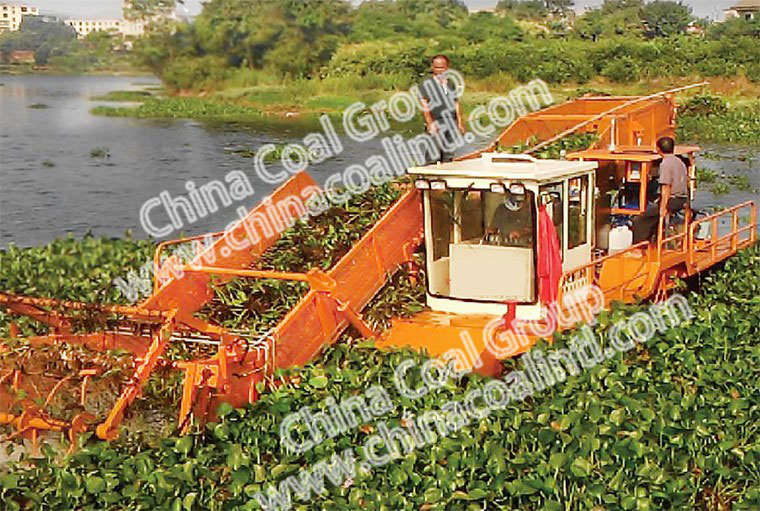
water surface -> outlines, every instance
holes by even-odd
[[[232,170],[246,171],[256,194],[182,228],[185,234],[199,234],[223,229],[237,217],[236,209],[242,205],[249,209],[275,187],[258,179],[253,170],[253,160],[234,153],[238,149],[257,148],[266,143],[301,142],[303,137],[315,125],[293,120],[285,122],[213,123],[190,120],[161,120],[99,117],[89,113],[92,108],[103,103],[91,99],[114,90],[132,90],[160,84],[152,77],[76,76],[27,76],[2,76],[0,93],[0,248],[12,243],[22,246],[40,245],[70,233],[78,237],[89,231],[98,236],[122,236],[128,229],[141,238],[147,236],[140,224],[139,213],[141,205],[165,190],[173,197],[186,194],[185,184],[189,179],[200,185],[214,179],[221,179]],[[695,205],[700,208],[731,204],[758,198],[757,190],[760,186],[760,152],[738,147],[708,146],[710,158],[700,157],[699,164],[714,169],[721,175],[747,174],[752,190],[740,191],[731,186],[728,194],[714,195],[708,185],[700,190]],[[384,155],[379,138],[358,144],[341,134],[344,152],[308,169],[320,184],[329,176],[373,155]],[[483,146],[489,141],[477,140],[465,150]],[[418,128],[419,120],[407,125],[407,133]],[[29,108],[36,104],[44,104],[48,108]],[[158,215],[156,223],[167,218]]]

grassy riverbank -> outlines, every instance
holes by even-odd
[[[407,89],[393,86],[393,80],[389,77],[372,79],[359,79],[350,82],[344,78],[317,80],[295,80],[288,83],[236,88],[200,95],[165,96],[162,91],[116,91],[93,100],[140,102],[138,106],[95,106],[93,114],[115,117],[157,118],[189,118],[224,122],[261,123],[267,121],[283,122],[287,124],[312,123],[321,113],[339,118],[348,106],[360,101],[368,105],[391,98],[392,93]],[[687,103],[696,96],[713,95],[719,97],[725,108],[709,112],[686,112],[678,118],[681,139],[699,142],[757,143],[760,138],[760,85],[741,79],[716,79],[705,88],[695,90],[679,96],[680,103]],[[583,94],[644,95],[700,81],[697,77],[677,80],[616,84],[601,79],[582,86],[555,86],[550,89],[556,102],[561,102]],[[520,85],[514,79],[504,74],[487,79],[475,80],[468,84],[462,103],[465,116],[478,106]],[[421,121],[421,115],[418,120],[407,123],[416,129]]]

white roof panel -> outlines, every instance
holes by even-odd
[[[536,181],[544,181],[556,179],[598,168],[598,163],[593,161],[541,160],[535,159],[527,155],[520,155],[493,153],[483,153],[479,158],[415,167],[408,169],[409,175],[426,176],[435,176],[443,178],[454,177],[463,177],[507,180]]]

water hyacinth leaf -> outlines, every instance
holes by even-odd
[[[443,494],[441,490],[437,488],[430,488],[425,491],[424,498],[425,502],[430,503],[435,503],[441,500],[443,496]]]
[[[727,261],[724,268],[705,274],[699,292],[687,295],[695,311],[706,316],[672,328],[661,337],[669,342],[641,346],[593,371],[586,371],[523,402],[513,402],[504,410],[493,411],[487,419],[439,439],[385,468],[362,472],[338,488],[328,484],[325,492],[305,503],[296,499],[293,508],[314,511],[325,509],[496,509],[500,507],[530,511],[546,509],[702,509],[704,496],[714,489],[731,502],[733,511],[756,511],[760,496],[747,482],[756,478],[760,453],[753,443],[760,412],[753,400],[758,391],[757,365],[760,361],[760,348],[754,343],[760,333],[756,296],[760,287],[760,250],[755,248]],[[298,457],[286,453],[280,444],[279,429],[283,415],[306,406],[319,410],[328,391],[337,398],[362,394],[370,384],[385,382],[394,404],[401,403],[392,384],[395,365],[409,356],[421,364],[427,359],[411,352],[386,353],[353,344],[339,343],[326,348],[320,359],[304,367],[283,372],[284,386],[262,393],[259,403],[234,410],[192,437],[173,437],[153,445],[118,441],[109,445],[93,444],[66,460],[47,460],[12,468],[18,487],[0,490],[10,509],[17,504],[55,511],[74,509],[184,509],[191,493],[193,509],[256,509],[255,494],[344,447],[359,447],[377,430],[374,418],[339,436]],[[478,387],[478,378],[464,378],[417,400],[406,400],[402,408],[419,416]],[[621,306],[609,314],[621,320],[640,310],[634,306]],[[99,477],[106,487],[97,494],[86,489],[88,477]],[[310,379],[327,377],[330,381],[323,389],[309,384]],[[394,424],[401,412],[398,408],[382,418]],[[568,340],[564,333],[555,339],[557,346]],[[29,488],[43,489],[32,499]],[[725,282],[731,282],[732,293],[726,294]],[[516,361],[506,361],[506,367],[519,367]],[[440,497],[434,502],[426,502],[426,497]],[[407,477],[396,476],[392,466]]]
[[[586,459],[581,457],[576,457],[570,465],[570,469],[573,474],[578,477],[588,477],[591,473],[592,469],[592,465]]]
[[[329,382],[328,378],[325,376],[317,376],[310,378],[308,384],[316,388],[326,388]]]
[[[559,502],[554,500],[547,500],[543,508],[542,507],[542,511],[565,511],[565,509],[563,505]]]
[[[193,437],[189,436],[183,436],[177,440],[176,444],[176,448],[180,453],[184,454],[188,454],[192,448],[193,444]]]
[[[530,495],[535,493],[539,490],[533,486],[522,480],[517,480],[507,484],[507,488],[510,493],[515,496]]]
[[[479,500],[487,497],[489,493],[485,490],[476,488],[467,492],[459,491],[454,492],[451,498],[454,500],[468,500],[470,501],[475,500]]]
[[[85,486],[88,492],[95,494],[100,493],[105,490],[106,486],[105,481],[100,477],[94,476],[90,476],[85,478]]]
[[[565,464],[568,458],[566,454],[562,453],[553,453],[550,458],[549,463],[552,468],[556,470],[562,468]]]
[[[8,489],[13,489],[17,488],[20,478],[17,474],[5,474],[0,477],[0,487]]]
[[[193,509],[193,505],[197,497],[197,493],[195,492],[189,492],[183,499],[183,507],[185,511],[190,511]]]

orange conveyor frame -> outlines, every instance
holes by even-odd
[[[36,345],[66,343],[79,344],[96,351],[127,349],[135,356],[135,369],[108,415],[96,428],[97,435],[104,439],[114,439],[128,406],[139,396],[142,387],[163,358],[166,347],[177,336],[201,334],[218,343],[217,353],[212,358],[173,362],[173,367],[186,372],[179,418],[180,429],[187,430],[192,413],[202,422],[213,416],[218,404],[228,402],[238,406],[258,399],[258,385],[276,370],[306,363],[326,344],[332,343],[350,323],[366,338],[376,335],[358,313],[373,297],[399,265],[409,260],[422,239],[422,209],[418,193],[412,188],[404,188],[400,198],[330,271],[311,270],[305,273],[260,271],[247,269],[279,238],[279,233],[263,234],[254,246],[244,251],[232,249],[246,234],[244,222],[251,222],[281,204],[280,212],[289,223],[306,213],[289,200],[295,196],[303,200],[320,190],[309,175],[302,171],[291,178],[229,231],[164,242],[157,247],[154,259],[155,282],[153,295],[137,306],[102,305],[24,297],[0,293],[0,305],[14,313],[31,317],[49,326],[50,334],[28,339]],[[210,283],[212,274],[222,279],[241,278],[287,279],[306,282],[311,289],[273,330],[252,344],[235,333],[194,316],[214,296]],[[49,403],[61,387],[61,381],[41,392],[20,367],[0,375],[0,423],[16,425],[16,434],[36,439],[39,430],[66,431],[74,435],[86,430],[93,417],[81,413],[72,423],[52,418],[29,398],[37,397]],[[71,333],[68,311],[84,310],[145,326],[151,334],[114,331]],[[172,257],[162,261],[162,253],[170,246],[210,237],[217,239],[184,267]],[[87,379],[94,374],[81,375],[83,404]],[[23,389],[29,397],[19,401],[14,397]],[[24,410],[19,415],[11,411],[19,406]],[[12,336],[19,330],[12,324]]]
[[[108,306],[21,297],[0,293],[0,304],[14,313],[29,316],[48,325],[52,333],[29,340],[37,344],[75,343],[100,351],[118,348],[130,350],[135,356],[135,371],[106,419],[95,430],[102,439],[114,438],[125,412],[163,356],[166,346],[177,336],[199,333],[219,343],[217,353],[210,358],[172,363],[186,374],[179,416],[180,429],[187,430],[192,414],[201,422],[214,415],[217,405],[225,401],[237,406],[257,400],[260,383],[267,382],[275,369],[305,364],[325,345],[333,342],[350,323],[365,337],[378,337],[359,314],[399,265],[410,260],[423,235],[423,217],[419,192],[409,188],[368,233],[328,272],[313,270],[304,273],[256,271],[248,268],[279,238],[279,233],[263,236],[250,251],[235,251],[230,248],[245,234],[244,224],[291,197],[305,197],[320,189],[304,171],[292,177],[229,232],[211,234],[217,240],[185,267],[171,258],[162,262],[162,252],[171,245],[200,240],[204,235],[159,244],[153,261],[157,276],[153,295],[137,306]],[[613,140],[622,146],[652,146],[657,137],[672,133],[675,125],[675,105],[672,93],[643,98],[582,98],[521,117],[497,139],[503,146],[529,142],[532,137],[547,138],[565,132],[588,129],[601,132],[600,144]],[[261,278],[295,280],[307,283],[311,289],[272,331],[252,343],[235,333],[195,317],[195,313],[212,298],[211,275],[221,278]],[[57,421],[27,399],[23,413],[16,415],[9,410],[15,390],[28,389],[22,371],[16,370],[0,375],[0,423],[16,424],[17,433],[35,438],[39,430],[69,431],[70,436],[86,430],[89,418],[81,414],[72,422]],[[419,339],[421,333],[429,334],[443,347],[448,336],[455,345],[464,333],[477,337],[482,331],[484,318],[444,317],[431,312],[406,320],[397,321],[378,346],[409,345],[391,342],[394,335],[428,348],[432,345]],[[682,242],[689,250],[663,252],[661,243],[647,257],[656,259],[658,277],[675,263],[687,263],[688,273],[706,268],[756,239],[754,225],[746,234],[750,240],[740,239],[735,228],[729,237],[691,252],[695,244],[695,223]],[[117,331],[72,334],[66,311],[85,309],[145,326],[151,334]],[[606,260],[564,273],[562,283],[580,278],[602,279],[599,268]],[[286,205],[284,214],[290,222],[304,212]],[[483,359],[485,373],[498,371],[497,360]],[[658,285],[649,277],[646,286],[637,288],[638,293]],[[183,278],[166,277],[170,270],[183,272]],[[700,221],[711,224],[716,233],[715,216]],[[61,387],[57,385],[50,389],[46,401]],[[88,374],[81,376],[83,397]],[[628,298],[635,291],[626,288],[623,298]],[[756,220],[756,208],[751,204],[751,217]],[[739,210],[731,210],[734,225]]]

